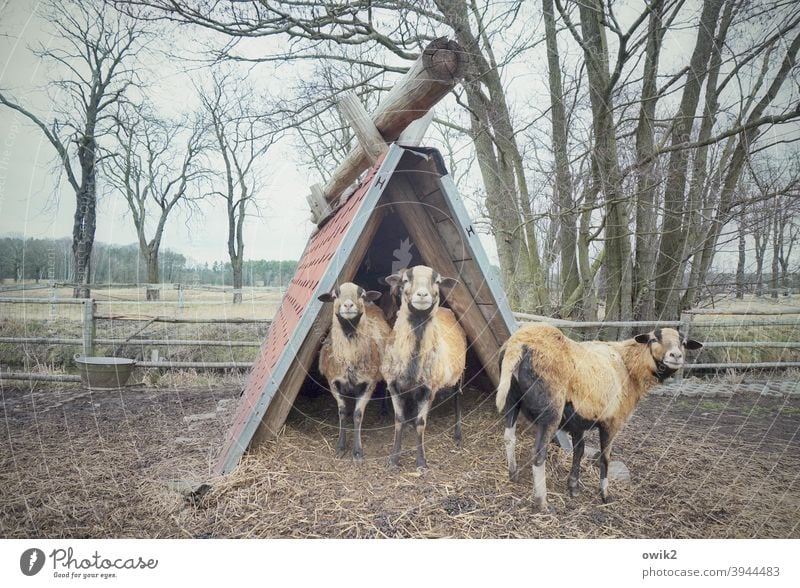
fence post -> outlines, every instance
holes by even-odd
[[[85,357],[89,357],[94,355],[94,341],[96,333],[96,328],[94,319],[96,304],[94,299],[86,299],[83,303],[83,352]]]
[[[51,320],[55,319],[57,315],[57,311],[58,289],[53,282],[51,285],[52,288],[51,293],[51,299],[52,301],[50,305],[50,318]]]
[[[688,340],[690,336],[693,318],[693,314],[689,311],[681,311],[680,318],[680,324],[679,329],[684,338]],[[684,369],[682,367],[675,376],[675,379],[682,380],[683,378]]]

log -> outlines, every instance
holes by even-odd
[[[342,94],[337,102],[337,107],[340,113],[348,122],[354,131],[360,147],[364,152],[369,162],[372,166],[388,148],[384,139],[373,123],[372,118],[367,112],[356,94],[351,91],[347,91]]]
[[[380,104],[372,118],[374,126],[381,135],[386,143],[394,142],[410,123],[422,117],[452,89],[463,77],[466,66],[466,54],[457,42],[442,37],[431,42],[420,57]],[[337,168],[324,188],[325,200],[332,202],[370,166],[370,159],[359,144]]]
[[[315,184],[310,187],[311,193],[306,198],[310,208],[312,221],[317,224],[331,212],[330,206],[324,197],[322,188],[319,184]]]
[[[415,147],[420,145],[433,119],[433,111],[431,110],[423,117],[412,122],[401,134],[397,139],[397,143],[402,146],[411,147]]]

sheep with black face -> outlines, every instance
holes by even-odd
[[[382,379],[381,369],[386,343],[391,331],[380,309],[371,302],[380,297],[380,292],[368,291],[350,282],[342,284],[329,293],[319,296],[319,300],[333,303],[333,317],[330,334],[321,347],[319,361],[319,370],[328,381],[330,391],[337,403],[339,414],[339,434],[336,451],[337,458],[342,457],[346,450],[345,422],[348,412],[352,411],[354,428],[353,459],[357,464],[364,460],[361,439],[361,429],[366,407],[372,396],[378,381]]]
[[[430,409],[437,395],[444,391],[454,394],[456,418],[454,434],[457,444],[461,444],[460,382],[466,363],[466,337],[451,310],[440,307],[443,290],[453,286],[456,280],[441,276],[432,268],[425,266],[415,266],[387,277],[386,281],[390,286],[399,288],[400,307],[387,348],[382,370],[392,401],[395,413],[395,431],[394,442],[389,465],[395,467],[399,464],[402,433],[405,426],[411,426],[415,429],[417,446],[416,465],[421,468],[427,468],[424,447],[424,433]]]
[[[501,376],[496,399],[497,408],[506,420],[505,439],[509,476],[515,480],[518,474],[515,455],[516,423],[520,411],[537,426],[533,458],[534,498],[539,508],[547,511],[545,461],[549,442],[558,428],[570,433],[573,443],[573,461],[568,483],[570,495],[577,495],[579,488],[580,463],[584,452],[584,435],[587,430],[598,428],[601,449],[600,462],[600,492],[603,502],[610,502],[607,473],[612,443],[638,403],[652,387],[666,379],[683,366],[685,350],[701,349],[702,343],[685,339],[676,329],[660,329],[620,342],[575,342],[568,338],[557,328],[546,324],[525,325],[509,338],[501,351]]]

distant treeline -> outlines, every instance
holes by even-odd
[[[2,237],[0,241],[0,279],[17,281],[22,280],[72,282],[74,278],[73,257],[71,253],[71,239],[24,239],[17,237]],[[134,244],[124,246],[95,243],[91,263],[94,283],[147,283],[146,260],[141,257],[138,247]],[[229,262],[197,263],[170,249],[163,249],[159,255],[160,275],[164,283],[232,285],[232,270]],[[297,261],[262,260],[243,261],[243,286],[286,286],[297,268]]]

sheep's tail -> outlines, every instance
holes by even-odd
[[[501,371],[499,383],[496,396],[496,405],[499,412],[503,414],[505,410],[506,400],[510,389],[512,376],[520,362],[525,348],[523,343],[516,341],[512,338],[507,343],[501,353],[500,365]]]

